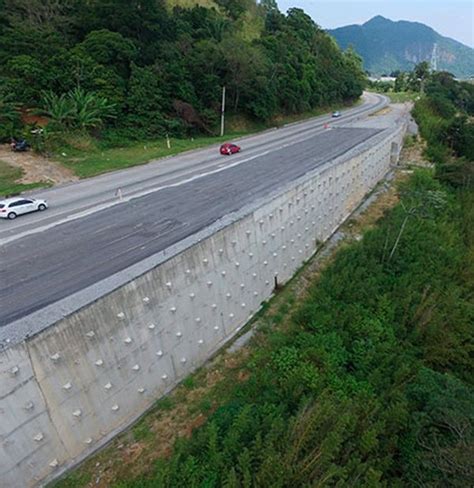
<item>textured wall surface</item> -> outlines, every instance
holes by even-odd
[[[0,352],[0,487],[36,486],[56,476],[95,450],[128,425],[195,368],[201,365],[242,327],[272,293],[277,279],[282,284],[315,252],[316,243],[326,240],[384,175],[397,159],[406,123],[385,131],[374,141],[324,165],[251,208],[244,209],[229,221],[222,221],[207,235],[199,235],[186,249],[179,249],[134,279],[62,318],[32,337],[17,343]]]

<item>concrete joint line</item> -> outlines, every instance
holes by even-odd
[[[35,382],[39,391],[45,406],[45,410],[48,417],[49,421],[53,428],[58,439],[68,458],[72,458],[70,454],[64,443],[59,431],[51,415],[51,409],[49,404],[47,395],[44,392],[41,383],[37,380],[38,376],[36,369],[35,363],[31,355],[29,342],[25,340],[25,349],[27,353],[28,359],[35,377]]]

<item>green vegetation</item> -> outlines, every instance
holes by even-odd
[[[166,2],[162,0],[103,0],[59,2],[55,0],[0,0],[0,109],[0,141],[24,132],[31,139],[30,126],[21,127],[21,120],[48,126],[33,142],[36,149],[46,152],[63,152],[63,147],[80,138],[93,137],[102,148],[129,145],[128,143],[162,139],[167,136],[184,139],[201,135],[212,136],[218,132],[222,86],[227,86],[227,115],[243,117],[256,123],[264,123],[276,117],[285,117],[356,100],[361,95],[365,80],[360,58],[351,50],[342,53],[333,40],[300,9],[290,9],[286,15],[279,12],[274,1],[241,0],[206,2],[185,9],[186,2]],[[99,163],[99,170],[78,168],[79,175],[95,174],[108,169]]]
[[[96,128],[101,126],[107,118],[113,117],[114,105],[109,103],[106,98],[100,96],[94,93],[86,92],[80,88],[75,88],[74,90],[58,95],[50,91],[42,94],[42,107],[44,107],[41,114],[49,119],[51,129],[62,130],[84,130]]]
[[[391,74],[396,75],[395,81],[369,81],[369,87],[378,92],[386,94],[390,99],[392,103],[414,102],[422,97],[425,84],[430,76],[430,65],[426,62],[421,62],[410,72],[405,72],[397,71]]]
[[[272,315],[272,322],[260,330],[259,345],[245,361],[245,381],[229,383],[216,411],[206,397],[201,406],[211,412],[206,423],[194,430],[192,437],[179,439],[170,458],[161,458],[147,475],[118,483],[119,488],[194,486],[218,487],[395,486],[465,487],[474,484],[474,376],[472,357],[474,350],[474,195],[472,186],[460,177],[463,169],[455,165],[456,178],[445,178],[444,164],[454,164],[457,153],[448,139],[442,139],[448,145],[449,162],[437,162],[436,177],[431,170],[419,170],[399,187],[400,202],[360,241],[342,248],[301,303],[281,302]],[[418,119],[422,133],[430,132],[433,122],[422,110],[436,99],[436,75],[430,82],[426,99],[420,100]],[[428,140],[428,151],[439,139]]]
[[[426,81],[425,91],[427,96],[416,103],[413,114],[420,127],[420,132],[428,143],[426,157],[436,164],[437,177],[456,187],[472,187],[474,183],[474,123],[472,119],[474,115],[474,84],[456,82],[450,73],[433,73]]]
[[[68,477],[61,480],[55,484],[55,488],[75,488],[79,486],[85,486],[90,483],[92,479],[90,474],[75,472],[69,475]]]
[[[164,426],[176,414],[174,408],[186,409],[182,399],[204,387],[203,395],[188,407],[188,414],[194,416],[192,434],[179,437],[172,452],[155,456],[153,467],[138,477],[126,471],[109,485],[121,488],[193,486],[201,487],[242,486],[273,487],[338,486],[396,487],[419,486],[463,488],[474,484],[474,375],[472,358],[474,351],[474,194],[468,157],[470,146],[456,144],[436,131],[447,129],[458,119],[468,124],[466,117],[472,106],[472,93],[447,75],[437,74],[426,77],[426,96],[417,102],[415,112],[421,131],[427,137],[427,154],[435,163],[435,170],[418,170],[398,186],[399,204],[383,215],[376,226],[364,234],[363,239],[343,246],[299,302],[282,292],[258,314],[260,326],[253,348],[241,359],[238,368],[213,387],[205,388],[210,377],[202,370],[183,382],[177,393],[158,402],[155,410],[162,415],[169,411],[170,417],[145,418],[132,430],[134,441],[144,440],[147,454],[156,443],[149,434],[162,419]],[[84,486],[68,477],[57,486]],[[456,140],[465,141],[463,124]],[[443,159],[436,157],[436,151],[442,151]]]
[[[14,98],[12,94],[2,93],[0,90],[0,141],[8,140],[14,133],[21,129],[21,125],[20,115],[18,109],[18,105],[14,102]]]
[[[418,22],[399,21],[395,22],[381,16],[377,16],[362,25],[351,25],[329,31],[336,39],[343,50],[350,45],[361,55],[364,61],[364,68],[373,75],[386,75],[398,71],[411,71],[417,63],[430,60],[433,52],[433,46],[437,43],[438,69],[448,71],[461,78],[467,78],[474,75],[474,50],[467,46],[452,39],[441,36],[431,28]]]
[[[168,148],[167,139],[140,140],[142,141],[129,140],[117,133],[109,133],[99,141],[81,133],[69,134],[63,140],[61,146],[57,147],[55,159],[72,170],[78,176],[82,178],[90,177],[107,172],[143,164],[151,160],[161,158],[223,142],[232,139],[236,139],[245,135],[263,130],[270,126],[279,126],[322,114],[334,109],[344,108],[342,104],[335,104],[330,107],[325,107],[296,114],[276,117],[267,123],[249,120],[237,115],[229,116],[226,123],[228,128],[224,137],[199,135],[191,138],[169,138],[170,148]]]
[[[153,433],[150,428],[150,427],[145,419],[142,419],[133,427],[132,432],[133,438],[137,441],[141,441],[149,439],[153,437]]]
[[[390,92],[390,91],[385,93],[390,99],[391,103],[398,103],[413,102],[419,98],[420,98],[420,94],[417,92],[394,92],[396,91]]]
[[[211,397],[202,398],[196,410],[210,416],[191,436],[178,439],[170,456],[161,458],[146,476],[120,481],[120,488],[185,487],[423,486],[460,488],[474,485],[474,397],[472,356],[474,352],[474,251],[473,134],[474,86],[457,82],[447,73],[431,74],[423,64],[409,76],[399,74],[397,89],[409,94],[423,90],[426,95],[416,102],[414,114],[427,144],[426,154],[435,164],[435,171],[418,171],[399,188],[400,201],[361,241],[343,247],[300,303],[282,302],[258,338],[259,346],[247,357],[240,381],[225,382],[217,410]],[[84,177],[221,140],[212,136],[216,128],[221,86],[227,85],[229,108],[234,117],[252,118],[257,124],[282,114],[287,116],[358,98],[363,84],[360,61],[351,49],[341,54],[330,38],[298,8],[281,15],[273,1],[215,0],[219,10],[199,7],[170,9],[157,0],[67,2],[0,0],[0,138],[7,138],[21,126],[19,107],[36,108],[51,121],[37,146],[49,149],[53,143],[66,153],[63,162]],[[0,162],[0,192],[15,192],[21,171]],[[145,418],[131,430],[135,441],[150,439],[152,424]],[[61,481],[57,486],[78,486],[91,481],[90,475],[79,473]],[[164,413],[176,407],[176,401],[168,396],[157,403],[156,409]],[[200,379],[191,377],[183,382],[183,389],[193,391],[201,387]],[[169,150],[163,137],[168,133],[172,136]]]
[[[343,486],[353,484],[360,486],[468,486],[474,481],[472,460],[474,401],[472,361],[474,308],[472,302],[474,261],[468,259],[474,249],[472,236],[474,199],[469,199],[435,180],[429,172],[417,172],[411,180],[400,188],[401,204],[384,217],[377,228],[367,233],[362,241],[341,251],[283,329],[267,329],[265,345],[256,351],[247,363],[248,381],[233,387],[229,398],[190,439],[179,439],[170,460],[160,459],[152,473],[135,481],[123,481],[119,487],[230,486]]]
[[[178,138],[170,138],[170,149],[168,149],[166,139],[128,143],[123,147],[109,147],[97,144],[87,138],[83,141],[86,146],[82,146],[80,139],[72,141],[72,145],[62,146],[61,153],[55,158],[66,166],[72,169],[77,176],[84,178],[93,176],[110,171],[121,169],[145,163],[151,160],[177,154],[184,151],[196,149],[224,141],[226,138],[208,136],[190,139]],[[235,137],[243,134],[235,133]]]
[[[14,167],[0,160],[0,197],[5,197],[17,195],[24,191],[36,188],[48,186],[48,184],[44,182],[34,183],[29,184],[15,183],[23,176],[23,171],[19,168]]]

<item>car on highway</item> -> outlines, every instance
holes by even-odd
[[[237,145],[232,143],[225,143],[220,146],[220,154],[225,155],[229,155],[234,154],[240,152],[241,148]]]
[[[335,118],[337,118],[341,116],[341,113],[339,111],[335,111],[332,113],[332,117]]]
[[[28,198],[18,197],[14,197],[16,198],[11,198],[0,200],[0,218],[6,218],[12,220],[18,216],[24,214],[36,211],[43,211],[47,209],[48,205],[46,201],[41,199]]]

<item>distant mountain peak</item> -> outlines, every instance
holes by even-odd
[[[380,15],[375,16],[364,23],[363,26],[383,25],[384,24],[390,23],[390,24],[394,23],[393,21]]]
[[[474,76],[474,49],[452,39],[442,36],[430,27],[422,23],[402,20],[398,21],[393,21],[380,15],[377,15],[361,25],[350,25],[329,31],[335,38],[341,48],[346,49],[349,45],[353,46],[363,59],[365,69],[372,74],[377,75],[387,74],[399,70],[408,71],[421,61],[431,62],[440,71],[448,71],[461,78]]]

